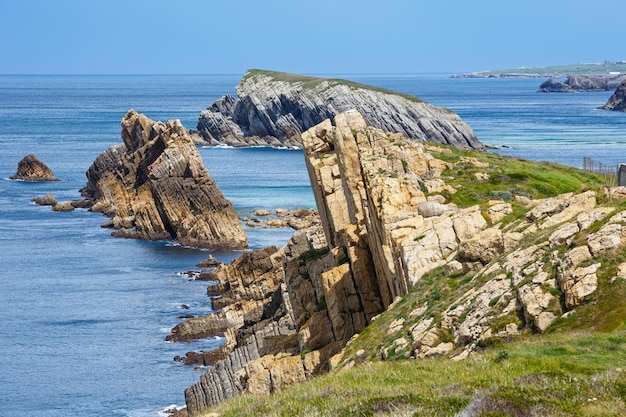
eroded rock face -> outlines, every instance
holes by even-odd
[[[600,109],[618,111],[626,111],[626,78],[617,88],[614,94],[612,95],[604,106],[600,107]]]
[[[201,113],[194,137],[203,145],[213,145],[248,146],[301,147],[301,133],[327,119],[331,119],[341,112],[356,108],[362,114],[367,124],[389,132],[397,132],[415,140],[449,144],[462,148],[483,148],[472,129],[453,112],[433,106],[413,97],[347,81],[309,77],[268,71],[250,70],[244,76],[237,88],[238,99],[228,96],[223,97]]]
[[[155,122],[131,109],[122,121],[122,134],[123,144],[110,147],[97,158],[87,172],[88,183],[82,191],[84,195],[94,200],[93,211],[99,211],[112,218],[109,225],[116,229],[113,236],[147,239],[174,239],[182,244],[201,247],[247,248],[247,239],[233,206],[223,195],[206,169],[198,152],[180,121]]]
[[[563,314],[594,298],[602,266],[592,256],[613,251],[626,242],[626,211],[615,214],[614,208],[599,205],[594,191],[570,193],[540,200],[520,200],[528,209],[527,215],[507,224],[493,223],[512,211],[510,204],[496,201],[461,209],[447,203],[444,195],[426,197],[425,192],[435,183],[452,193],[457,190],[441,178],[441,172],[452,165],[432,157],[426,150],[440,149],[372,128],[357,111],[347,111],[302,133],[305,159],[322,225],[296,233],[286,247],[243,256],[231,267],[216,272],[224,297],[222,312],[202,319],[212,331],[225,332],[227,356],[186,391],[186,401],[191,414],[243,392],[266,394],[325,372],[338,363],[358,363],[375,354],[384,360],[400,353],[405,357],[426,358],[440,356],[463,359],[490,337],[509,337],[523,331],[545,332]],[[342,360],[342,348],[384,310],[402,305],[400,301],[426,274],[439,267],[448,275],[471,271],[467,289],[434,317],[429,307],[440,298],[425,299],[389,323],[385,331],[390,343],[373,353],[361,350]],[[476,160],[462,159],[456,164],[489,165]],[[626,276],[626,267],[620,267],[615,280]]]
[[[17,172],[9,179],[33,182],[48,182],[61,181],[54,176],[50,168],[41,161],[33,154],[28,154],[20,161],[18,163]]]

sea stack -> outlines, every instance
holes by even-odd
[[[107,225],[116,229],[113,236],[146,239],[173,239],[183,245],[214,248],[239,249],[247,247],[247,238],[232,204],[225,198],[208,172],[195,146],[180,121],[156,122],[130,109],[121,122],[123,144],[113,146],[98,156],[86,173],[88,181],[81,193],[94,201],[92,211],[99,211],[113,218]]]
[[[61,181],[54,176],[50,168],[36,157],[34,154],[28,154],[20,161],[19,161],[16,174],[10,177],[10,179],[27,181],[32,182],[46,182]]]
[[[618,87],[614,93],[609,99],[605,105],[599,109],[618,111],[626,111],[626,78]]]
[[[211,146],[226,145],[238,147],[251,146],[265,146],[295,148],[302,148],[301,133],[325,120],[334,118],[339,113],[353,109],[360,112],[368,125],[381,129],[387,132],[400,133],[419,142],[430,142],[450,145],[465,149],[471,148],[480,149],[485,148],[470,127],[451,111],[433,106],[413,96],[344,80],[313,77],[261,70],[248,70],[236,89],[239,99],[225,95],[200,114],[197,129],[192,135],[198,144]]]

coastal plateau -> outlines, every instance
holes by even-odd
[[[421,143],[370,125],[362,114],[355,110],[336,115],[301,133],[305,158],[322,225],[297,232],[283,249],[273,247],[247,253],[228,265],[219,266],[208,277],[218,283],[209,287],[217,313],[184,321],[173,329],[169,340],[183,341],[223,334],[227,342],[209,356],[215,363],[184,395],[191,416],[242,393],[269,394],[339,368],[347,369],[366,362],[434,358],[466,360],[497,340],[511,340],[525,334],[541,334],[574,318],[611,331],[610,318],[624,314],[623,307],[612,307],[610,312],[581,314],[600,305],[598,291],[607,299],[620,298],[626,283],[626,260],[623,251],[626,235],[625,187],[600,187],[604,180],[573,168],[515,160],[480,152],[464,152],[446,147]],[[478,415],[487,392],[455,390],[465,400],[446,403],[461,415]],[[410,396],[392,401],[413,401]]]
[[[391,132],[398,132],[418,141],[448,144],[461,148],[483,149],[484,145],[477,138],[472,129],[453,112],[433,106],[412,96],[344,80],[312,77],[261,70],[248,70],[236,89],[238,98],[226,95],[201,112],[196,131],[191,132],[196,144],[209,146],[226,145],[237,147],[246,146],[264,146],[302,148],[301,134],[315,125],[344,111],[355,109],[359,111],[369,125]]]
[[[146,239],[172,239],[184,245],[202,247],[240,249],[247,247],[247,238],[233,206],[223,195],[207,171],[195,146],[180,121],[156,122],[130,109],[121,122],[123,144],[113,146],[98,156],[86,173],[88,182],[80,192],[92,202],[91,210],[100,212],[112,218],[105,226],[116,229],[113,236]]]

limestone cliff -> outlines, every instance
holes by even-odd
[[[400,134],[392,134],[369,126],[358,111],[347,111],[302,133],[305,158],[322,226],[297,233],[283,249],[271,248],[242,256],[239,260],[220,268],[212,275],[224,296],[214,301],[222,312],[182,323],[173,330],[171,339],[185,340],[223,333],[228,341],[219,351],[221,360],[184,393],[191,414],[244,392],[267,394],[340,366],[349,366],[370,357],[377,359],[447,357],[462,360],[492,336],[510,337],[521,331],[543,332],[558,319],[589,300],[597,289],[604,258],[626,243],[626,213],[609,206],[599,206],[596,192],[569,193],[533,201],[522,194],[463,208],[447,201],[462,188],[449,173],[475,171],[475,184],[489,180],[490,174],[504,176],[500,168],[462,154],[455,163],[432,157],[452,153],[449,149],[417,143]],[[367,332],[355,339],[367,325],[381,323],[381,312],[390,311],[393,319],[382,323],[386,338],[371,344],[369,350],[349,351]],[[626,197],[626,188],[606,189],[608,200]],[[524,212],[514,221],[503,222],[515,210]]]
[[[608,110],[621,111],[626,111],[626,78],[617,88],[613,95],[612,95],[604,106],[600,107],[600,109]]]
[[[82,191],[85,196],[94,200],[93,211],[99,211],[113,218],[107,225],[116,229],[113,236],[147,239],[174,239],[182,244],[203,247],[247,248],[247,238],[232,204],[225,198],[207,171],[195,146],[180,121],[155,122],[131,109],[122,120],[122,134],[123,144],[113,146],[99,156],[87,171],[88,183]]]
[[[234,146],[248,146],[301,147],[301,134],[311,127],[344,111],[355,109],[360,111],[368,124],[388,132],[398,132],[418,141],[450,144],[460,148],[483,148],[473,130],[451,111],[433,106],[415,97],[344,80],[319,78],[259,70],[249,70],[237,87],[238,100],[231,96],[223,97],[201,112],[194,137],[200,144],[213,146],[223,144]]]

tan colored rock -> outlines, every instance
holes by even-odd
[[[207,171],[197,150],[180,121],[171,121],[166,124],[153,121],[131,109],[122,120],[122,136],[124,144],[111,147],[97,158],[87,172],[88,182],[82,191],[84,195],[94,200],[95,204],[92,210],[99,210],[112,217],[113,226],[131,224],[113,233],[114,236],[148,239],[172,238],[185,245],[208,247],[247,248],[247,239],[233,206],[223,195]]]
[[[577,222],[580,230],[585,230],[590,227],[594,223],[602,219],[613,211],[613,207],[599,207],[582,213],[577,216]]]
[[[605,197],[613,199],[626,199],[626,187],[624,186],[610,187],[606,186],[603,188],[603,192],[605,196]]]
[[[481,232],[473,238],[461,242],[458,249],[457,260],[461,262],[480,262],[483,264],[487,264],[504,252],[504,244],[501,230],[494,228],[490,228]]]
[[[489,180],[490,179],[490,175],[487,173],[482,173],[476,172],[478,173],[474,173],[474,177],[475,177],[477,181],[481,182],[485,182]]]
[[[600,262],[586,267],[579,267],[568,273],[557,276],[561,287],[565,295],[565,302],[566,308],[571,309],[581,304],[587,296],[591,295],[597,290],[598,280],[596,273],[601,265]]]
[[[493,223],[500,222],[504,217],[513,212],[512,207],[510,203],[498,203],[500,204],[495,204],[490,207],[487,211],[489,217]]]
[[[622,225],[617,223],[608,223],[603,226],[595,233],[588,235],[587,239],[587,243],[591,252],[594,256],[607,251],[613,250],[622,245],[624,239]]]
[[[571,240],[580,230],[579,226],[577,222],[569,222],[571,223],[566,223],[554,231],[550,236],[548,240],[551,247],[559,245],[563,243],[567,243],[571,242]]]
[[[53,206],[52,209],[53,211],[62,212],[67,212],[72,211],[76,208],[72,205],[70,201],[63,201],[65,202],[60,202]]]

